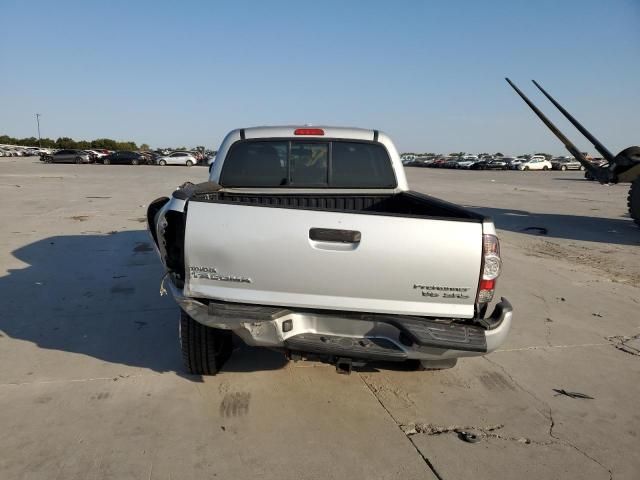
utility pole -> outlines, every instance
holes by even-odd
[[[38,113],[34,114],[36,115],[37,124],[38,134],[39,148],[41,148],[41,141],[40,128],[39,117],[42,115]]]

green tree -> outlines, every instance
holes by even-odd
[[[65,149],[72,149],[76,148],[76,142],[72,139],[68,137],[59,137],[55,142],[56,148]]]
[[[148,144],[144,143],[142,145],[141,143],[140,149],[144,151],[146,151],[150,150],[150,148]]]

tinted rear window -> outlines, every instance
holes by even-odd
[[[249,140],[238,142],[232,146],[225,160],[220,177],[220,184],[229,187],[273,187],[284,186],[304,188],[322,187],[329,188],[395,188],[397,184],[389,156],[384,146],[378,143],[334,140],[330,141],[302,140]]]

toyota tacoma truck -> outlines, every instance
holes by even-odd
[[[504,297],[487,315],[502,265],[499,244],[492,220],[472,211],[409,189],[399,154],[388,136],[379,131],[353,128],[284,126],[235,129],[224,138],[209,173],[209,181],[199,184],[186,184],[149,205],[147,215],[150,231],[166,271],[164,282],[180,307],[179,338],[186,369],[195,374],[216,374],[232,352],[232,332],[248,345],[280,349],[294,359],[318,359],[335,363],[339,371],[350,371],[351,366],[373,361],[412,361],[430,369],[450,368],[459,357],[485,355],[503,344],[512,322],[512,307]]]

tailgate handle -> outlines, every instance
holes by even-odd
[[[361,232],[357,231],[336,229],[318,228],[311,228],[309,231],[309,238],[314,241],[325,242],[350,243],[352,244],[361,242]]]

